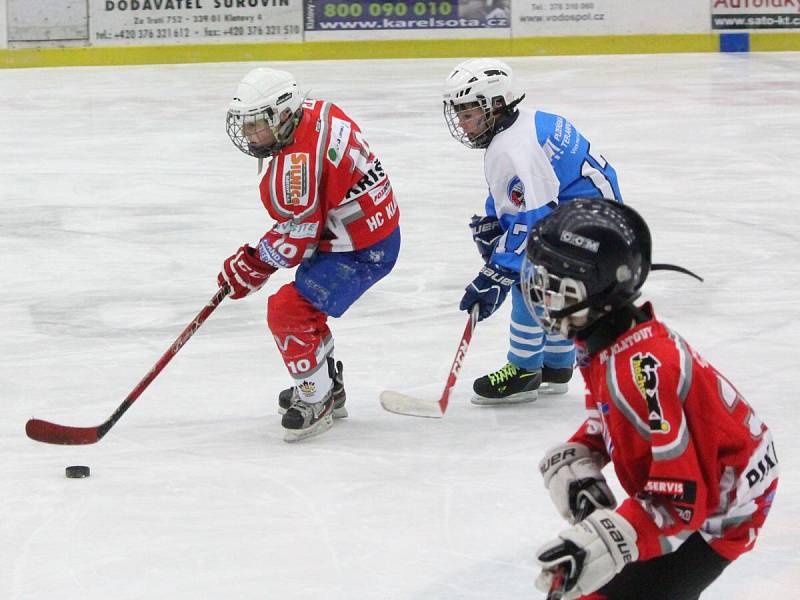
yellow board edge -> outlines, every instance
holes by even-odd
[[[533,56],[715,52],[719,50],[719,33],[681,34],[539,37],[415,40],[369,40],[250,44],[215,44],[193,45],[41,48],[0,49],[0,68],[127,65],[220,62],[410,58],[443,58],[473,56]],[[750,34],[752,51],[777,51],[800,50],[800,33]]]

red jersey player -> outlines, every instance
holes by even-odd
[[[548,591],[556,573],[566,573],[564,598],[676,600],[696,599],[736,557],[752,549],[775,496],[778,479],[778,461],[770,432],[733,385],[678,335],[657,319],[650,304],[633,305],[650,270],[665,268],[686,271],[669,265],[651,265],[651,238],[645,221],[630,207],[600,199],[579,199],[563,205],[537,224],[529,237],[522,281],[526,302],[546,331],[559,332],[576,341],[581,351],[579,362],[587,388],[588,418],[568,441],[549,450],[539,466],[556,508],[573,526],[539,549],[537,557],[542,568],[536,587]],[[610,462],[628,497],[618,506],[600,470]]]
[[[217,282],[230,287],[232,299],[242,298],[259,289],[278,268],[297,268],[295,281],[280,288],[268,301],[267,323],[295,385],[278,395],[286,441],[292,442],[320,433],[332,426],[333,418],[347,416],[341,363],[333,360],[333,338],[327,323],[328,316],[340,317],[365,291],[390,272],[396,261],[400,245],[399,214],[392,187],[379,159],[373,154],[357,124],[333,103],[303,98],[291,73],[260,67],[248,73],[239,85],[227,113],[227,133],[235,145],[246,154],[259,158],[259,188],[263,205],[275,223],[254,246],[244,245],[225,261]]]

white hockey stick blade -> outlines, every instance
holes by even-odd
[[[432,418],[441,418],[443,415],[439,401],[424,400],[397,392],[387,390],[380,393],[380,401],[383,408],[388,411],[397,414],[414,416]]]

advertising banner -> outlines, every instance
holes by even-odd
[[[0,0],[0,49],[7,47],[7,9],[6,0]]]
[[[332,0],[305,0],[304,24],[306,32],[312,32],[312,38],[324,37],[330,39],[361,38],[365,36],[352,34],[374,33],[368,37],[388,37],[384,35],[373,35],[383,32],[398,34],[412,32],[428,34],[424,37],[448,37],[440,35],[447,30],[473,30],[491,30],[494,37],[508,36],[510,25],[510,0],[395,0],[391,1],[369,0],[340,1]],[[313,32],[331,35],[313,36]]]
[[[708,32],[708,4],[695,0],[596,0],[514,0],[512,8],[513,19],[512,34],[516,37],[607,35],[690,33]]]
[[[90,0],[90,44],[94,46],[133,45],[204,44],[213,43],[248,43],[284,41],[302,41],[302,0]]]
[[[796,0],[712,0],[711,29],[716,30],[753,30],[776,29],[780,30],[793,29],[800,29],[800,1]]]

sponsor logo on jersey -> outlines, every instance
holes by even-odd
[[[368,190],[372,188],[384,179],[385,175],[379,160],[376,159],[369,167],[366,172],[352,188],[348,192],[345,198],[345,202],[352,200],[361,195]]]
[[[553,136],[556,140],[560,140],[563,130],[563,126],[565,121],[564,118],[559,116],[556,120],[554,127]]]
[[[766,447],[764,454],[758,460],[755,465],[746,472],[746,477],[750,488],[751,488],[768,478],[771,480],[777,475],[773,470],[777,467],[778,461],[773,442]]]
[[[583,236],[574,233],[567,230],[561,232],[560,240],[571,245],[587,250],[594,253],[597,253],[599,249],[599,242]]]
[[[310,222],[308,223],[294,223],[289,227],[288,236],[295,239],[316,238],[319,226],[319,222]]]
[[[651,494],[669,497],[675,501],[681,502],[689,504],[694,504],[696,500],[696,493],[697,487],[695,481],[686,480],[659,478],[649,478],[644,487],[644,491]]]
[[[548,137],[542,147],[549,162],[553,162],[555,160],[560,160],[562,153],[563,155],[564,149],[560,148]]]
[[[519,208],[523,207],[525,204],[525,192],[524,185],[518,176],[514,176],[509,182],[507,188],[507,196],[513,205]]]
[[[655,433],[668,433],[671,429],[669,423],[663,419],[662,409],[658,395],[658,387],[659,381],[658,368],[662,365],[651,353],[637,353],[631,357],[631,368],[634,382],[645,400],[647,404],[650,430]]]
[[[334,116],[331,121],[331,133],[328,146],[326,152],[326,158],[336,167],[338,167],[342,158],[345,154],[348,145],[351,132],[351,124]]]
[[[284,173],[284,192],[285,204],[291,206],[307,206],[309,199],[308,195],[309,189],[308,175],[309,167],[309,157],[308,153],[290,153],[284,159],[283,171]]]
[[[385,200],[391,190],[391,186],[388,178],[383,185],[379,187],[368,192],[373,201],[376,206],[380,204]]]
[[[289,263],[286,258],[282,255],[265,240],[259,243],[258,248],[259,258],[264,262],[279,268],[289,268]]]
[[[635,344],[641,341],[651,338],[653,335],[652,327],[647,326],[627,336],[620,341],[611,346],[610,350],[604,350],[600,356],[601,364],[605,364],[610,356],[628,349]]]

